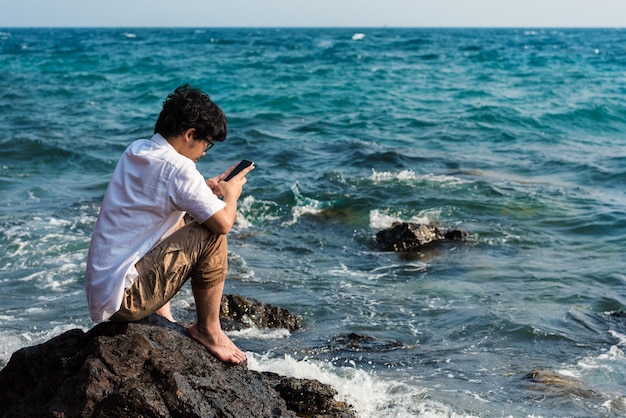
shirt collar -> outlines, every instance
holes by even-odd
[[[173,146],[160,134],[156,132],[151,139],[155,143],[160,146],[165,146],[170,148],[174,150]]]

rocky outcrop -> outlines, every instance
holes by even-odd
[[[456,229],[445,231],[431,225],[402,222],[396,222],[389,228],[379,231],[376,235],[376,241],[381,250],[401,252],[408,251],[415,251],[427,246],[443,240],[461,240],[469,234],[464,230]]]
[[[282,308],[238,295],[235,294],[231,295],[223,295],[221,303],[221,309],[220,316],[222,320],[222,327],[227,330],[247,328],[253,326],[259,328],[271,328],[286,329],[290,331],[294,331],[302,328],[302,322],[300,317]]]
[[[86,333],[77,329],[69,331],[41,345],[24,348],[14,353],[6,367],[0,371],[0,416],[7,417],[287,417],[303,416],[312,417],[355,417],[353,410],[336,398],[337,391],[317,381],[283,377],[272,373],[261,373],[249,370],[245,365],[227,365],[217,360],[200,344],[188,336],[185,327],[153,315],[143,320],[129,324],[113,323],[99,324]],[[239,307],[250,319],[268,323],[279,321],[260,315],[260,311],[285,311],[274,307],[250,302],[247,308]],[[290,313],[285,325],[296,326]]]

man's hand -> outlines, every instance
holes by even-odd
[[[215,195],[219,198],[223,197],[222,193],[218,185],[219,183],[220,182],[224,180],[227,176],[237,165],[236,163],[235,165],[231,166],[228,170],[220,175],[206,180],[206,183]]]
[[[218,185],[221,180],[225,176],[221,175],[219,176],[207,179],[206,183],[215,195],[219,198],[223,197],[220,190]]]
[[[221,198],[223,195],[222,191],[219,186],[219,183],[223,181],[237,166],[240,163],[236,163],[220,175],[206,180],[206,183],[216,196]],[[255,167],[253,166],[250,168],[248,168],[242,171],[243,177],[250,171]],[[233,178],[238,177],[237,175]],[[241,185],[243,185],[244,181]]]
[[[236,175],[227,182],[222,180],[239,164],[237,163],[230,168],[225,172],[219,176],[207,180],[207,184],[212,190],[217,189],[217,192],[213,192],[219,197],[223,197],[226,205],[223,209],[217,212],[203,224],[215,233],[224,234],[228,233],[234,224],[236,215],[237,205],[237,201],[241,195],[243,186],[246,182],[246,175],[254,169],[254,165],[249,166]]]
[[[224,196],[224,200],[227,201],[229,196],[237,200],[241,194],[243,185],[246,183],[246,175],[256,167],[253,164],[245,168],[229,180],[227,181],[223,181],[233,170],[239,164],[236,164],[230,168],[218,178],[223,179],[218,182],[218,186],[220,190],[221,195]]]

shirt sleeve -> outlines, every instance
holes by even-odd
[[[225,203],[215,195],[206,183],[205,179],[190,160],[190,164],[183,165],[172,179],[169,185],[169,196],[173,206],[178,210],[185,211],[200,223],[204,223],[208,219],[214,214],[225,207]]]

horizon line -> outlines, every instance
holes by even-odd
[[[244,25],[238,26],[234,25],[230,26],[225,25],[209,26],[182,26],[173,25],[169,26],[157,25],[140,25],[136,26],[118,25],[103,26],[89,25],[84,26],[78,25],[74,26],[62,25],[36,25],[30,26],[26,25],[4,26],[0,25],[0,29],[626,29],[626,26],[589,26],[565,25],[543,26],[528,26],[524,25],[514,26],[480,26],[476,25],[460,26],[396,26],[384,25],[376,26],[372,25],[358,26],[349,25],[345,26],[275,26],[265,25],[253,26]]]

